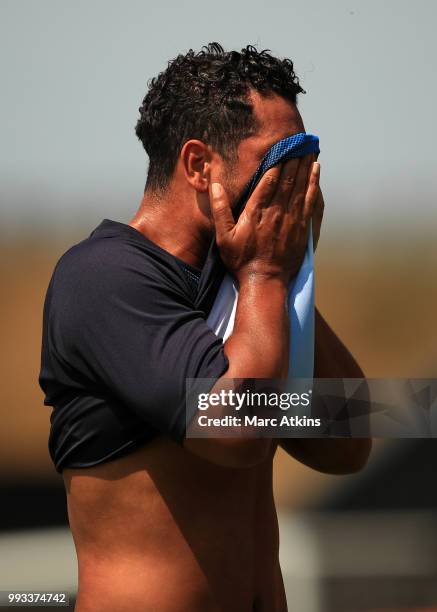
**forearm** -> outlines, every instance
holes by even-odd
[[[289,454],[302,463],[318,471],[334,474],[343,474],[356,472],[363,468],[367,461],[371,448],[371,440],[366,438],[352,438],[298,439],[291,438],[280,440],[280,446]],[[315,361],[314,374],[315,378],[364,378],[364,373],[350,352],[333,331],[316,308],[315,325]]]
[[[351,353],[338,337],[316,308],[315,313],[315,342],[314,365],[314,378],[364,378],[364,373]]]
[[[289,339],[289,321],[286,307],[287,295],[287,288],[285,283],[278,279],[274,278],[269,279],[252,276],[240,285],[239,296],[233,333],[225,343],[224,350],[229,362],[229,368],[225,375],[228,378],[283,378],[288,369]]]
[[[238,302],[233,332],[224,345],[224,350],[229,362],[229,368],[222,377],[217,380],[211,392],[218,393],[223,389],[227,390],[231,387],[245,385],[240,379],[261,378],[275,379],[283,377],[288,368],[288,348],[289,344],[288,317],[286,309],[287,289],[286,284],[277,279],[266,279],[262,277],[249,277],[246,282],[240,283]],[[236,468],[253,466],[265,460],[273,450],[271,438],[211,438],[201,439],[187,439],[185,443],[186,448],[208,460],[223,466]],[[227,408],[219,405],[208,408],[208,416],[220,417],[226,413]],[[232,379],[237,379],[235,385]]]

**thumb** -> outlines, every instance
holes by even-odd
[[[214,182],[209,184],[209,190],[211,210],[215,226],[216,234],[216,239],[218,243],[232,230],[235,225],[235,223],[228,197],[222,185],[218,182]]]

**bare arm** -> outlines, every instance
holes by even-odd
[[[364,378],[365,376],[361,368],[350,352],[323,317],[317,308],[315,310],[315,351],[314,374],[316,378]]]
[[[353,473],[363,468],[367,461],[371,448],[371,440],[367,438],[355,438],[293,439],[281,439],[280,445],[286,452],[301,462],[319,471],[335,474]],[[316,308],[315,329],[315,378],[365,378],[364,373],[350,352],[337,336]]]
[[[293,159],[268,171],[261,180],[236,224],[223,188],[210,196],[216,229],[216,237],[223,261],[239,282],[239,296],[233,333],[225,343],[224,350],[229,362],[229,368],[223,377],[217,381],[213,391],[218,393],[228,379],[263,378],[277,379],[283,378],[288,370],[289,335],[288,330],[289,323],[286,307],[288,280],[297,273],[304,256],[308,235],[308,227],[315,195],[318,188],[318,164],[312,164],[313,156],[300,159]],[[272,450],[272,441],[268,439],[214,438],[203,439],[187,438],[185,442],[186,448],[216,463],[233,467],[250,466],[264,460]]]

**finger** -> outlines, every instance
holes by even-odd
[[[318,193],[314,205],[312,217],[313,241],[314,251],[316,250],[319,240],[323,218],[324,208],[324,201],[322,192],[319,185]]]
[[[216,232],[216,240],[219,244],[233,228],[235,223],[230,203],[226,193],[222,185],[218,182],[214,182],[209,185],[210,204]]]
[[[274,195],[273,201],[275,205],[278,205],[287,211],[290,196],[296,181],[296,177],[299,165],[299,158],[293,158],[288,160],[283,164],[276,191]]]
[[[319,187],[320,171],[320,164],[317,162],[313,162],[310,173],[309,178],[308,186],[306,191],[304,204],[303,215],[304,219],[311,217],[317,200],[319,196],[320,191]]]
[[[319,187],[316,199],[314,204],[312,216],[317,219],[323,217],[324,209],[324,200],[320,185],[319,186]]]
[[[269,205],[276,191],[281,171],[281,163],[267,170],[261,178],[255,188],[246,205],[245,210],[246,214],[251,215],[256,214],[260,209]]]
[[[305,201],[305,196],[307,184],[309,168],[314,159],[313,154],[300,158],[299,165],[296,176],[295,184],[290,197],[288,205],[288,210],[292,210],[296,213],[302,214]]]

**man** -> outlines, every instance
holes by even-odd
[[[263,175],[236,224],[231,210],[267,150],[280,139],[305,130],[295,100],[301,90],[290,60],[280,60],[251,46],[228,54],[215,42],[199,52],[179,56],[152,82],[142,105],[136,131],[150,158],[146,189],[137,213],[128,225],[106,220],[89,237],[63,255],[54,272],[45,304],[41,380],[48,404],[54,406],[50,442],[51,455],[66,484],[70,524],[78,556],[79,584],[76,611],[243,612],[255,611],[282,612],[287,609],[278,558],[278,528],[272,492],[272,463],[278,444],[299,461],[326,473],[356,472],[366,463],[370,447],[369,440],[335,439],[185,439],[185,378],[214,378],[217,390],[226,378],[283,378],[288,368],[288,319],[285,307],[288,281],[296,275],[304,255],[311,217],[316,245],[324,207],[319,185],[319,166],[312,155],[278,164]],[[224,265],[239,281],[239,297],[233,334],[223,344],[206,325],[207,313],[199,300],[199,279],[214,234]],[[364,373],[318,312],[316,316],[315,377],[362,377]]]

